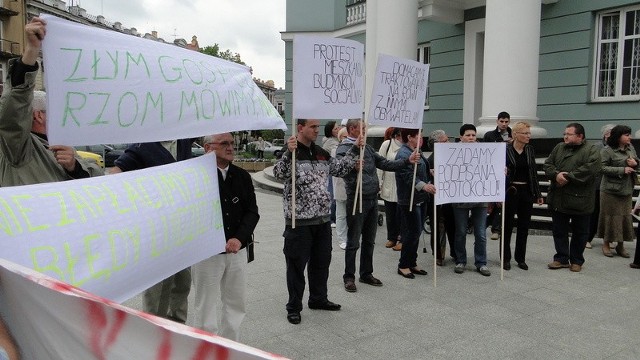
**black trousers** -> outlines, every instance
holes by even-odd
[[[304,271],[308,263],[309,297],[309,303],[316,304],[321,304],[327,301],[327,284],[332,247],[331,242],[331,231],[330,222],[321,224],[301,226],[297,225],[294,229],[287,225],[283,234],[284,238],[284,246],[283,251],[286,261],[286,277],[289,299],[286,308],[288,312],[298,312],[302,310],[302,302],[305,285]]]
[[[533,206],[533,196],[530,191],[527,184],[515,185],[516,193],[508,193],[506,198],[505,207],[504,252],[504,263],[511,261],[511,240],[514,224],[517,228],[514,258],[517,263],[525,262],[528,234]],[[517,214],[517,221],[513,218]]]

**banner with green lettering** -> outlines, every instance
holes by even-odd
[[[135,143],[190,138],[211,134],[241,130],[286,129],[286,125],[274,107],[254,82],[249,68],[245,66],[177,46],[95,27],[91,27],[61,19],[50,15],[42,15],[47,22],[47,34],[43,44],[43,53],[45,84],[48,94],[48,136],[51,144],[86,145],[105,143]]]
[[[0,188],[0,257],[30,268],[103,297],[119,302],[124,301],[163,279],[197,262],[224,251],[225,246],[214,153],[183,162],[113,175],[62,182]]]

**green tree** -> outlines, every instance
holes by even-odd
[[[208,55],[220,58],[240,64],[246,65],[241,59],[240,53],[235,53],[228,49],[221,51],[219,46],[216,42],[213,46],[207,46],[201,49],[200,52]]]

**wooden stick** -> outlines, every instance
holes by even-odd
[[[439,246],[438,229],[439,224],[437,214],[437,208],[434,196],[433,207],[433,213],[434,215],[431,221],[433,225],[433,246],[434,250],[433,251],[434,258],[433,267],[433,280],[434,288],[437,287],[437,255]]]
[[[502,204],[501,213],[501,234],[500,243],[501,241],[500,248],[500,256],[501,262],[500,260],[501,272],[501,281],[503,280],[504,276],[504,236],[505,214],[505,203],[503,200]]]
[[[295,222],[296,216],[295,218],[296,200],[295,202],[296,196],[296,181],[295,177],[296,171],[295,173],[296,155],[297,149],[292,153],[291,174],[291,184],[292,188],[291,192],[292,196],[291,201],[292,226],[293,230],[296,226]],[[292,136],[297,137],[297,121],[292,118]]]
[[[418,162],[417,161],[414,165],[413,176],[413,181],[412,181],[410,201],[409,208],[409,212],[412,212],[412,207],[414,198],[415,188],[415,183],[417,171]],[[420,150],[421,129],[420,127],[417,137],[418,135],[418,142],[416,146],[415,152],[421,151]]]

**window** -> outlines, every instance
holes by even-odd
[[[417,56],[416,60],[425,64],[430,64],[430,55],[431,51],[430,48],[430,44],[423,44],[418,46],[417,51]],[[427,89],[425,101],[425,109],[429,109],[429,86],[427,86]]]
[[[640,100],[640,7],[635,7],[601,13],[597,19],[597,51],[595,69],[595,77],[593,94],[594,100],[614,101],[625,100]]]

